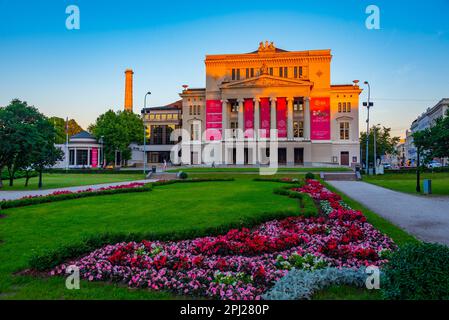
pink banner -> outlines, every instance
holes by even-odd
[[[310,103],[311,132],[311,140],[330,140],[330,97],[320,97],[318,98],[311,98]]]
[[[95,168],[98,166],[98,148],[92,148],[91,151],[92,151],[91,156],[91,165],[94,169]]]
[[[286,117],[287,107],[287,103],[286,98],[277,98],[277,111],[276,109],[277,122],[278,138],[286,138],[287,136],[286,121],[287,115]]]
[[[264,138],[268,138],[270,135],[270,102],[269,98],[261,98],[260,101],[260,128],[261,130],[265,130],[265,134],[261,133],[261,137]]]
[[[206,103],[206,140],[221,140],[222,118],[222,104],[220,100],[207,100]]]
[[[245,99],[244,104],[244,122],[245,138],[253,138],[254,136],[254,106],[253,99]]]

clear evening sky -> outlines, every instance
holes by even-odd
[[[0,0],[0,105],[3,106],[16,97],[38,107],[45,115],[74,118],[85,128],[107,109],[122,110],[124,101],[124,70],[131,67],[134,71],[134,110],[138,112],[143,104],[144,93],[150,89],[152,93],[148,105],[161,105],[176,101],[184,83],[192,87],[203,87],[205,83],[204,55],[208,54],[249,52],[257,49],[258,43],[263,40],[273,41],[277,47],[289,50],[332,49],[333,56],[331,74],[333,84],[350,83],[355,79],[370,81],[375,107],[372,111],[372,122],[392,127],[394,134],[403,136],[405,130],[418,115],[444,97],[449,97],[449,1],[370,1],[358,0],[336,1],[263,1],[238,0],[215,1],[96,1],[92,0],[68,1],[32,1]],[[371,3],[380,8],[380,30],[369,30],[365,28],[366,8]],[[67,30],[65,9],[72,3],[80,8],[80,30]],[[360,119],[361,130],[365,130],[366,110],[361,107]],[[366,100],[366,90],[362,93],[361,100]]]

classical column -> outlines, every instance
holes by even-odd
[[[244,129],[244,99],[238,99],[239,106],[238,109],[238,126],[239,132],[238,130],[239,137],[238,135],[239,140],[243,140],[244,138],[244,133],[243,135]]]
[[[226,99],[222,100],[221,99],[222,105],[222,138],[223,142],[227,138],[225,135],[226,130],[228,127],[228,109],[227,111],[228,102]]]
[[[310,127],[311,129],[310,120],[310,98],[308,97],[305,98],[304,118],[304,137],[306,140],[310,140],[311,135],[310,134]]]
[[[288,99],[287,97],[287,136],[288,140],[293,140],[294,136],[293,129],[293,97],[289,97]]]
[[[259,98],[255,98],[253,99],[254,103],[254,139],[257,140],[258,140],[259,136],[260,122],[260,111],[259,102]]]
[[[276,129],[277,128],[276,117],[276,99],[277,98],[273,97],[271,98],[270,99],[271,103],[271,107],[270,109],[271,113],[270,124],[270,130]],[[270,136],[271,138],[271,134],[270,132]]]

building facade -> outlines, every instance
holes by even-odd
[[[174,146],[178,141],[171,139],[171,135],[176,129],[180,129],[182,125],[182,101],[180,100],[166,106],[146,108],[141,109],[141,114],[146,130],[146,135],[147,143],[145,147],[145,155],[147,163],[161,163],[170,161],[170,152]]]
[[[406,131],[406,156],[408,161],[409,159],[412,163],[416,163],[417,155],[416,148],[413,143],[413,133],[426,129],[432,126],[439,117],[444,117],[449,109],[449,98],[443,98],[434,106],[429,108],[416,119],[412,123],[410,129]],[[447,159],[442,159],[444,164]]]
[[[334,165],[353,166],[359,163],[360,150],[359,143],[359,95],[361,91],[356,80],[353,84],[331,85],[331,62],[332,56],[330,50],[288,51],[276,48],[273,43],[260,43],[258,50],[249,53],[237,54],[207,55],[205,60],[206,72],[206,88],[185,88],[180,95],[182,99],[182,127],[188,134],[181,142],[182,162],[186,164],[199,164],[204,162],[204,147],[211,143],[219,144],[223,160],[226,164],[258,164],[269,155],[267,149],[248,148],[256,143],[270,141],[270,130],[277,130],[277,149],[278,163],[288,165]],[[244,157],[236,155],[237,143],[243,144]],[[227,143],[237,141],[235,145]]]

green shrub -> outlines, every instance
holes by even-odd
[[[419,243],[417,244],[406,244],[393,254],[388,264],[384,267],[381,287],[384,298],[388,299],[413,300],[449,299],[449,247],[443,245],[426,243]]]
[[[183,180],[187,179],[188,178],[188,174],[186,172],[182,172],[182,170],[179,174],[179,178]]]
[[[313,173],[309,172],[305,175],[306,180],[307,179],[315,179],[315,175]]]

